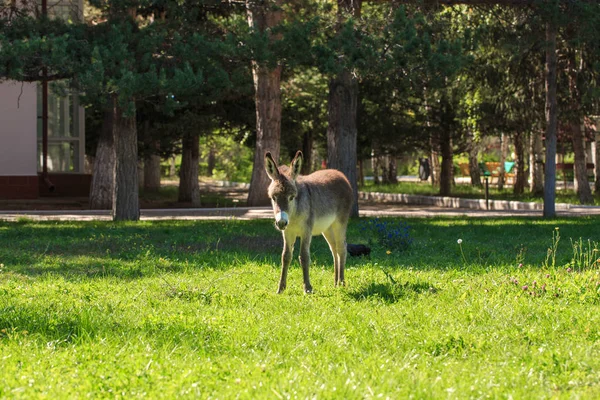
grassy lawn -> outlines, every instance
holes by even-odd
[[[0,222],[0,355],[2,375],[0,398],[73,398],[96,397],[127,398],[366,398],[596,398],[600,397],[600,315],[598,232],[600,218],[545,220],[542,219],[408,219],[412,244],[406,252],[375,245],[370,258],[349,258],[346,288],[333,288],[333,269],[327,245],[322,238],[314,238],[311,276],[315,294],[303,295],[299,264],[295,258],[285,294],[276,296],[281,239],[270,221],[237,221],[112,223]],[[359,221],[351,222],[349,241],[367,243]]]
[[[439,196],[439,187],[433,187],[429,182],[400,182],[397,184],[376,185],[372,182],[367,182],[358,190],[370,192],[398,193],[435,196]],[[490,185],[489,188],[490,199],[497,200],[506,200],[543,203],[543,198],[534,196],[526,189],[524,195],[515,195],[511,186],[499,191],[496,185]],[[458,184],[452,187],[452,197],[473,198],[481,199],[485,197],[485,189],[471,186],[470,184]],[[572,190],[556,190],[556,203],[580,204],[577,194]],[[595,196],[595,205],[600,207],[600,196]]]

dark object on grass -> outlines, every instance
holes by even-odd
[[[371,249],[371,248],[365,245],[359,244],[347,244],[347,250],[351,257],[352,256],[361,256],[365,255],[366,256],[370,255]]]

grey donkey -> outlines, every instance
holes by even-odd
[[[303,160],[302,152],[298,150],[289,167],[285,166],[278,167],[270,152],[265,153],[265,169],[272,182],[268,188],[268,195],[272,202],[276,226],[282,233],[284,242],[282,257],[282,265],[278,293],[282,293],[286,289],[287,274],[297,237],[301,238],[300,261],[303,273],[304,289],[305,293],[312,293],[312,286],[309,279],[310,247],[312,236],[322,234],[328,243],[334,259],[334,285],[344,285],[344,270],[347,252],[346,241],[346,232],[353,201],[353,195],[350,183],[342,172],[332,169],[320,170],[305,176],[300,175]]]

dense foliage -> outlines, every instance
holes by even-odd
[[[84,93],[90,120],[89,143],[94,143],[101,126],[102,113],[94,110],[111,108],[116,100],[126,116],[137,113],[141,157],[154,151],[164,157],[180,151],[182,135],[226,135],[251,148],[257,143],[251,63],[271,68],[282,66],[282,159],[286,159],[299,148],[312,155],[306,167],[318,168],[327,155],[327,91],[331,78],[342,71],[349,71],[359,86],[358,125],[358,160],[383,156],[436,154],[442,157],[442,192],[450,189],[453,157],[466,151],[477,158],[485,137],[503,135],[511,141],[521,172],[532,167],[527,159],[526,141],[541,137],[545,128],[544,105],[544,54],[546,42],[544,27],[551,22],[558,30],[559,153],[571,150],[572,126],[586,117],[599,114],[598,98],[600,6],[594,2],[534,2],[528,6],[516,7],[491,3],[477,6],[386,3],[363,3],[361,12],[350,16],[338,13],[332,4],[302,0],[281,6],[267,5],[267,11],[283,12],[283,23],[264,31],[247,26],[247,7],[257,4],[203,0],[153,2],[110,0],[86,3],[85,19],[45,17],[28,2],[11,3],[0,10],[0,78],[39,82],[45,74],[49,80]],[[592,140],[590,129],[584,133]]]

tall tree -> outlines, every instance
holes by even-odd
[[[327,145],[327,164],[329,168],[337,169],[344,173],[350,182],[353,190],[354,200],[351,216],[358,216],[357,151],[357,121],[358,99],[358,82],[355,73],[348,67],[342,67],[331,79],[329,83]],[[348,34],[348,30],[352,30],[352,24],[346,23],[353,18],[360,18],[362,0],[337,0],[338,29],[338,35]]]
[[[116,98],[113,98],[113,122],[115,150],[114,181],[112,208],[112,214],[113,220],[119,221],[124,220],[139,220],[140,215],[139,206],[138,162],[137,132],[135,115],[129,114],[120,107]]]
[[[144,155],[144,190],[149,191],[155,192],[159,190],[161,186],[161,158],[159,154],[159,142],[153,142],[153,147],[155,148],[155,152],[150,152]]]
[[[468,158],[469,172],[472,186],[482,187],[481,174],[478,161],[479,153],[479,149],[477,144],[474,138],[472,133],[469,133],[467,140]]]
[[[189,203],[194,207],[200,206],[200,194],[198,178],[199,150],[199,138],[197,134],[193,132],[189,132],[184,135],[182,142],[182,163],[180,169],[179,201]]]
[[[256,140],[253,170],[247,202],[248,206],[261,206],[271,204],[267,194],[267,190],[270,180],[266,173],[264,161],[264,155],[268,150],[278,161],[280,150],[281,122],[281,89],[280,85],[282,66],[273,60],[269,62],[258,60],[253,60],[252,65],[255,90],[256,120]],[[276,40],[277,36],[271,36],[272,29],[281,23],[283,19],[282,0],[266,1],[246,0],[249,26],[257,33],[268,36],[268,40]]]
[[[556,156],[558,115],[557,104],[557,57],[556,52],[557,30],[556,22],[550,19],[546,23],[546,68],[545,72],[546,90],[546,126],[545,143],[546,147],[544,187],[544,202],[543,215],[547,218],[552,218],[556,216],[555,200],[556,196]]]
[[[526,164],[524,154],[524,133],[520,131],[516,131],[514,135],[515,159],[516,176],[513,188],[513,193],[517,195],[521,195],[524,193],[524,189],[526,185]]]
[[[64,79],[70,85],[84,92],[87,98],[110,98],[106,111],[111,112],[116,155],[113,194],[113,219],[136,220],[139,216],[137,193],[137,131],[135,121],[136,101],[161,98],[167,109],[176,106],[176,95],[194,94],[199,97],[211,97],[231,86],[228,73],[224,66],[234,59],[231,49],[239,47],[237,38],[211,32],[210,38],[202,32],[207,13],[215,8],[194,1],[162,4],[163,10],[169,17],[164,21],[152,19],[154,5],[133,1],[110,0],[93,3],[102,9],[103,20],[95,26],[60,20],[36,19],[25,13],[16,17],[10,24],[1,24],[0,47],[0,75],[19,80],[27,80],[46,71],[47,79]]]
[[[98,138],[96,150],[90,191],[89,202],[90,209],[112,209],[114,178],[113,168],[115,164],[115,153],[113,127],[113,113],[109,110],[103,112],[104,116],[101,130]]]
[[[543,144],[541,135],[537,128],[530,133],[530,148],[529,153],[530,157],[529,166],[530,164],[529,188],[532,195],[537,196],[541,196],[544,190],[543,177]]]
[[[594,137],[594,147],[593,145],[594,153],[594,174],[595,176],[594,191],[596,195],[600,195],[600,121],[596,121],[596,131]]]
[[[500,165],[498,181],[498,189],[503,190],[505,182],[505,162],[507,161],[507,157],[509,148],[509,135],[504,131],[501,135],[501,142],[500,161]],[[515,135],[515,146],[518,140]],[[515,154],[517,151],[515,148]]]

